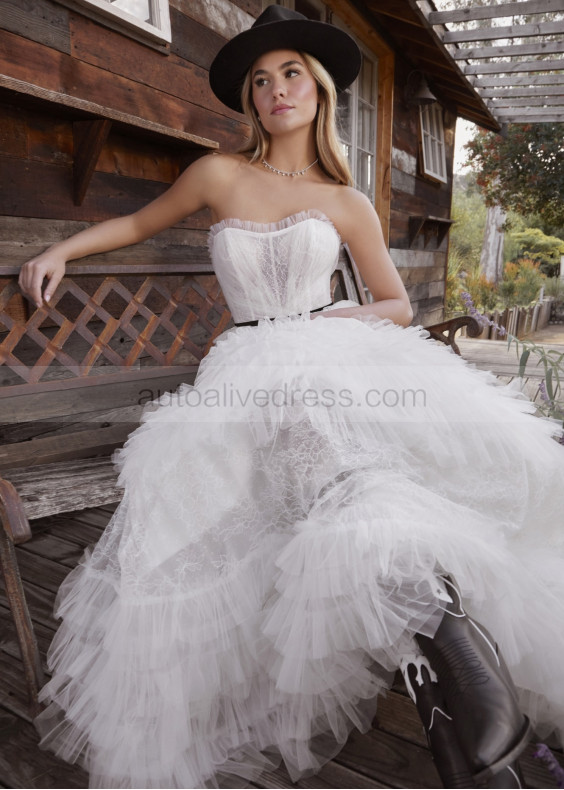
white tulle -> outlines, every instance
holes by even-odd
[[[382,321],[309,315],[316,294],[323,304],[339,240],[332,226],[317,213],[301,215],[273,227],[227,221],[215,227],[212,249],[216,269],[227,275],[243,321],[265,314],[280,317],[224,332],[202,363],[195,386],[185,386],[147,409],[142,423],[116,458],[125,495],[102,539],[62,585],[56,610],[63,621],[49,653],[53,677],[41,694],[49,706],[37,721],[46,747],[89,768],[92,787],[232,787],[255,781],[282,757],[293,778],[318,770],[339,748],[352,728],[369,729],[379,693],[387,687],[415,632],[433,635],[442,616],[440,573],[449,572],[459,584],[467,610],[493,633],[518,685],[523,708],[542,734],[564,728],[564,634],[561,627],[564,592],[564,451],[551,437],[552,425],[530,415],[531,405],[426,338],[426,332]],[[254,290],[245,290],[254,260],[258,272]],[[299,275],[306,302],[288,279]]]

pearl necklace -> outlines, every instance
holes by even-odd
[[[292,177],[304,175],[308,170],[320,161],[317,159],[305,168],[301,170],[291,172],[285,171],[280,170],[274,167],[270,164],[264,159],[262,159],[262,164],[263,166],[276,174],[283,176]]]

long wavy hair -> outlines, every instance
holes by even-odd
[[[336,120],[337,97],[334,82],[330,74],[314,56],[304,52],[299,52],[318,86],[318,111],[314,121],[316,150],[320,166],[325,173],[338,183],[353,186],[352,175],[337,133]],[[250,68],[244,79],[241,95],[242,107],[251,125],[251,134],[239,150],[240,153],[251,154],[250,162],[265,158],[268,151],[270,136],[260,123],[252,98],[252,71]]]

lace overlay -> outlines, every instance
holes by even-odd
[[[226,219],[210,228],[209,245],[215,272],[236,323],[266,318],[303,313],[326,305],[331,301],[330,278],[338,259],[340,238],[331,221],[321,212],[314,210],[293,215],[277,223],[263,224],[231,219]]]

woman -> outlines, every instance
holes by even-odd
[[[493,378],[471,369],[409,325],[412,315],[405,290],[385,248],[378,220],[368,200],[354,190],[335,135],[335,83],[342,90],[356,77],[361,57],[346,33],[274,5],[220,51],[209,74],[213,90],[229,107],[246,111],[253,131],[247,155],[215,155],[195,161],[167,193],[134,215],[105,222],[55,246],[22,268],[21,287],[38,304],[52,295],[68,260],[140,241],[206,206],[212,211],[210,254],[237,327],[222,334],[200,367],[197,381],[154,405],[117,457],[125,496],[99,544],[62,585],[57,611],[64,619],[49,654],[54,677],[41,693],[48,706],[38,719],[44,745],[89,768],[92,787],[190,787],[255,780],[281,755],[294,778],[317,769],[339,749],[353,726],[369,729],[379,692],[387,687],[400,663],[425,724],[443,781],[451,787],[520,786],[514,761],[529,739],[528,717],[547,732],[561,725],[564,711],[561,618],[564,585],[561,517],[564,507],[562,450],[550,437],[550,425],[529,416],[530,406],[491,386]],[[375,303],[331,302],[329,284],[341,242],[347,242]],[[488,632],[464,612],[461,601],[495,636],[519,687],[517,692]]]

